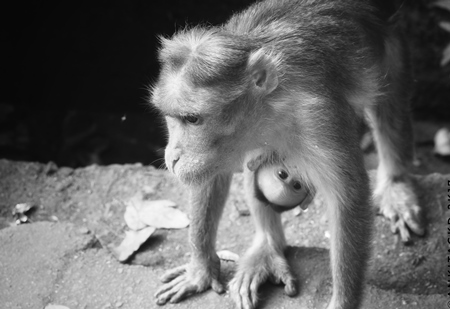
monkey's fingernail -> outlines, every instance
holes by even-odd
[[[294,283],[290,283],[292,284],[287,284],[285,287],[285,294],[291,297],[296,295],[297,293],[297,289]]]
[[[409,231],[405,224],[404,226],[399,226],[400,237],[402,242],[406,245],[412,244],[411,243],[411,236]]]
[[[212,283],[212,288],[216,293],[221,294],[225,292],[225,288],[224,287],[221,283],[214,281]]]

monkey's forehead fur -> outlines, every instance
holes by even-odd
[[[186,104],[199,103],[194,99],[190,103],[189,96],[197,97],[191,90],[203,88],[214,94],[211,90],[220,85],[222,94],[227,92],[227,101],[235,99],[248,85],[250,62],[257,63],[263,55],[270,60],[277,72],[281,87],[289,88],[288,83],[305,88],[306,92],[315,93],[336,93],[332,87],[349,88],[357,82],[353,77],[355,71],[372,67],[384,50],[385,21],[383,15],[370,0],[351,1],[347,0],[274,0],[256,3],[245,11],[235,15],[225,24],[219,27],[196,27],[178,32],[169,39],[161,38],[159,57],[162,67],[158,82],[153,86],[152,101],[159,108],[168,104],[162,94],[173,97],[181,96]],[[328,89],[316,89],[326,84]],[[164,85],[170,88],[161,89]]]

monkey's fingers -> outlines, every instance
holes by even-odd
[[[178,277],[186,273],[186,265],[183,265],[170,270],[164,273],[163,276],[161,276],[160,280],[164,283],[166,283],[173,280],[173,279]]]
[[[177,303],[186,297],[197,292],[198,287],[195,285],[184,282],[184,284],[180,284],[180,287],[179,287],[177,292],[173,295],[172,296],[170,300],[170,303]]]
[[[284,279],[282,279],[282,280],[285,285],[284,291],[287,296],[292,297],[296,295],[298,293],[297,288],[296,280],[292,277],[288,277]]]
[[[241,285],[239,289],[239,296],[242,308],[245,309],[252,309],[255,307],[257,300],[257,291],[253,290],[252,292],[251,284],[252,280],[252,276],[249,274],[245,274],[242,281],[241,280]]]
[[[422,217],[422,211],[420,207],[414,204],[405,206],[398,209],[398,213],[390,217],[391,223],[391,230],[395,233],[399,232],[401,237],[402,242],[406,243],[411,241],[411,235],[410,231],[419,236],[423,236],[425,234],[425,230]]]
[[[219,294],[221,294],[225,292],[225,289],[223,285],[220,281],[216,279],[212,279],[211,286],[212,290]]]
[[[263,162],[263,158],[261,155],[256,158],[252,159],[251,160],[247,162],[247,167],[250,171],[254,171],[258,169]]]
[[[390,223],[392,233],[396,234],[400,234],[400,238],[403,243],[408,245],[411,241],[412,236],[404,220],[399,217],[399,216],[396,215],[391,218],[390,217],[391,223],[391,225]]]
[[[180,301],[184,298],[194,293],[198,292],[198,286],[192,283],[184,276],[177,278],[173,281],[165,285],[164,288],[157,292],[157,299],[156,303],[159,305],[163,305],[168,302],[172,303],[176,303]]]
[[[407,227],[403,220],[400,219],[397,223],[398,230],[400,234],[401,241],[405,244],[409,244],[411,241],[411,236],[410,232]]]
[[[230,294],[235,304],[237,309],[243,309],[241,297],[239,291],[240,293],[240,287],[242,284],[242,276],[239,276],[237,273],[234,278],[230,281],[229,286]]]
[[[251,302],[253,307],[252,308],[256,307],[257,304],[259,300],[258,297],[258,290],[261,285],[267,280],[267,275],[263,272],[259,272],[258,274],[254,275],[251,279],[251,281],[249,287],[249,293],[247,293]]]
[[[425,232],[425,229],[418,222],[418,221],[407,216],[408,217],[399,218],[396,222],[392,221],[391,224],[391,229],[394,233],[398,233],[400,234],[400,238],[403,243],[407,244],[411,242],[412,238],[410,231],[411,229],[416,235],[423,236]]]
[[[417,235],[420,236],[424,236],[425,232],[425,228],[424,227],[422,209],[417,205],[412,205],[407,212],[403,213],[402,217],[407,226]]]
[[[257,280],[252,285],[252,273],[238,272],[235,277],[230,283],[230,289],[231,295],[238,309],[251,309],[255,308],[257,301],[257,289],[259,285],[257,287]]]
[[[297,287],[296,280],[291,271],[287,262],[284,258],[280,257],[279,257],[275,260],[276,264],[275,262],[276,269],[275,267],[272,278],[276,278],[278,283],[282,282],[285,286],[284,290],[285,290],[286,295],[290,296],[291,297],[296,295],[297,293]]]
[[[392,182],[381,191],[376,198],[379,203],[381,213],[385,216],[390,219],[392,232],[399,233],[402,242],[409,243],[412,238],[411,232],[420,236],[423,236],[425,232],[422,216],[422,209],[418,206],[418,202],[412,186],[410,182],[408,180],[400,182]]]
[[[171,290],[184,280],[185,280],[185,276],[181,276],[179,277],[178,277],[168,283],[164,284],[162,287],[160,287],[154,295],[156,297],[159,299],[159,296],[162,295]]]
[[[394,213],[391,217],[385,216],[388,217],[390,221],[390,228],[392,233],[395,234],[399,233],[399,226],[398,222],[399,220],[399,216],[395,214]]]

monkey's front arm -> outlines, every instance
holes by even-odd
[[[174,303],[178,302],[190,294],[198,293],[204,291],[210,287],[218,293],[223,293],[225,289],[220,281],[220,261],[216,253],[215,246],[218,225],[228,193],[231,181],[231,174],[229,175],[218,175],[210,183],[200,186],[191,186],[190,191],[191,221],[189,232],[189,237],[192,255],[189,264],[175,268],[165,273],[161,279],[165,284],[156,292],[157,304],[162,305],[168,302]]]

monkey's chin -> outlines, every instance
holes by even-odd
[[[190,186],[199,186],[208,182],[215,174],[211,169],[203,169],[191,170],[187,171],[181,168],[182,169],[175,169],[173,172],[179,181],[184,184]]]

